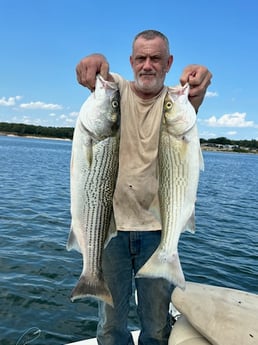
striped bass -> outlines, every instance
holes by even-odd
[[[195,218],[194,214],[196,197],[198,185],[200,169],[203,169],[203,162],[196,122],[196,114],[194,109],[188,99],[189,86],[187,83],[185,86],[169,87],[164,101],[163,114],[161,126],[159,149],[159,195],[161,215],[162,229],[161,241],[157,249],[146,263],[137,274],[138,277],[161,277],[166,279],[176,286],[185,289],[185,280],[178,254],[178,244],[181,233],[187,230],[195,232]]]
[[[71,157],[70,180],[71,202],[71,228],[67,245],[67,250],[75,249],[82,253],[83,259],[83,268],[79,281],[72,292],[71,300],[92,296],[100,299],[112,305],[112,297],[103,276],[101,265],[103,248],[109,228],[112,211],[113,195],[118,167],[119,134],[120,114],[120,98],[117,83],[107,82],[98,74],[95,90],[87,99],[80,109],[74,132]]]

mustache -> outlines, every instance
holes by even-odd
[[[157,74],[154,72],[141,72],[140,71],[139,76],[151,75],[155,76]]]

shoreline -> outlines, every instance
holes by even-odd
[[[57,140],[68,141],[72,141],[71,139],[67,138],[50,137],[41,136],[29,135],[19,135],[11,133],[8,133],[0,132],[0,136],[14,137],[21,138],[37,139],[52,140]]]
[[[245,154],[258,154],[258,151],[256,150],[252,150],[248,148],[241,148],[239,151],[230,149],[222,148],[212,147],[208,147],[205,145],[201,145],[201,150],[204,152],[211,152],[228,153]]]
[[[226,148],[222,148],[207,146],[207,144],[201,144],[201,150],[204,152],[211,152],[230,153],[234,153],[253,154],[258,154],[258,151],[247,148],[240,148],[240,150],[239,151],[231,149]],[[19,138],[36,139],[48,140],[65,141],[71,141],[72,143],[72,139],[66,138],[50,137],[31,135],[19,135],[12,133],[0,132],[0,136],[15,137]]]

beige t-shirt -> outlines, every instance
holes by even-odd
[[[158,168],[157,161],[160,127],[164,99],[166,92],[165,86],[159,95],[152,99],[144,100],[135,95],[130,86],[130,83],[117,74],[112,74],[119,87],[121,99],[121,132],[119,158],[119,168],[113,204],[115,221],[117,230],[133,231],[142,230],[148,231],[161,229],[158,193]]]

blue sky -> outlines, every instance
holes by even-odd
[[[188,64],[195,63],[206,65],[214,75],[204,102],[198,113],[199,137],[208,138],[224,136],[231,139],[258,139],[258,34],[258,2],[254,0],[219,0],[211,2],[206,0],[186,0],[182,1],[162,0],[160,2],[149,0],[119,2],[114,0],[0,0],[0,121],[25,123],[47,126],[74,126],[81,105],[89,94],[88,90],[79,85],[76,80],[75,67],[81,58],[95,52],[103,53],[109,61],[111,71],[116,72],[128,79],[132,79],[132,73],[129,61],[132,39],[140,31],[151,28],[159,30],[166,34],[170,41],[171,52],[174,56],[174,63],[166,79],[166,85],[176,85],[184,67]]]

